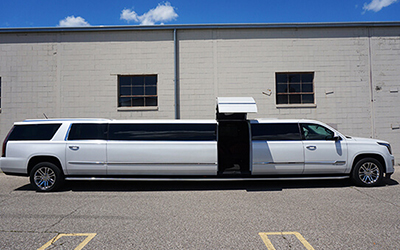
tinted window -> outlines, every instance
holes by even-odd
[[[302,131],[304,136],[305,140],[333,140],[334,138],[334,132],[320,125],[314,124],[301,124]]]
[[[29,125],[15,125],[9,137],[10,142],[11,141],[20,140],[50,140],[54,135],[58,129],[61,125],[62,124],[33,124]]]
[[[68,137],[68,140],[106,140],[107,138],[106,130],[107,128],[107,124],[73,124],[71,127]]]
[[[252,140],[273,140],[271,141],[278,140],[301,140],[299,128],[297,123],[275,123],[271,124],[251,124],[252,136]]]
[[[216,140],[216,124],[110,124],[109,131],[109,140],[159,140],[182,141],[205,141]]]

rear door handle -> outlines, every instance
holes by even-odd
[[[306,146],[307,149],[312,150],[316,150],[317,147],[315,146]]]
[[[70,149],[75,151],[79,149],[79,146],[69,146]]]

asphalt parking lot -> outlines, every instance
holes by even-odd
[[[364,188],[356,187],[348,180],[317,181],[227,182],[68,182],[61,191],[53,193],[37,193],[29,185],[28,178],[6,176],[0,172],[0,249],[259,249],[400,249],[400,166],[397,171],[383,186],[372,188]]]

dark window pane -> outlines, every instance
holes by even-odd
[[[151,140],[156,141],[160,140],[177,141],[216,141],[216,124],[110,124],[109,140]]]
[[[145,85],[156,85],[157,83],[157,76],[155,75],[151,76],[146,76],[145,81]]]
[[[73,124],[69,132],[68,140],[107,140],[106,136],[107,124]]]
[[[298,84],[289,84],[289,93],[296,93],[300,92],[300,86],[302,85]]]
[[[145,106],[144,103],[144,98],[142,97],[134,97],[136,98],[132,98],[132,106],[136,107],[138,106],[140,107],[141,105],[141,107]]]
[[[119,76],[119,82],[120,86],[131,86],[131,77],[127,76]]]
[[[133,87],[132,90],[132,95],[142,95],[146,94],[144,92],[144,88],[142,87]]]
[[[32,125],[15,125],[9,137],[10,142],[11,141],[16,140],[50,140],[54,135],[58,129],[61,125],[62,124],[36,124]]]
[[[313,84],[302,84],[302,92],[313,92]]]
[[[314,103],[314,95],[312,94],[306,94],[302,95],[302,103],[305,104],[310,104]]]
[[[147,87],[146,85],[145,90],[145,95],[155,95],[157,94],[157,90],[156,86],[151,86]]]
[[[289,74],[289,83],[300,83],[300,74]]]
[[[146,97],[145,100],[145,106],[157,106],[157,97]]]
[[[301,95],[299,94],[295,94],[293,95],[289,95],[289,103],[292,104],[300,104],[301,102]]]
[[[277,84],[277,93],[287,93],[288,91],[287,84]]]
[[[276,74],[276,82],[279,83],[287,83],[287,74]]]
[[[132,85],[137,86],[143,86],[144,84],[144,76],[131,76],[132,80]]]
[[[127,95],[131,95],[131,87],[122,87],[121,85],[120,90],[120,95],[124,96]]]
[[[252,139],[255,140],[301,140],[301,138],[299,128],[297,123],[285,123],[281,124],[251,124]]]
[[[286,104],[290,103],[288,101],[288,95],[277,95],[277,104]]]
[[[131,99],[130,97],[120,97],[119,100],[119,107],[128,107],[132,106]]]
[[[311,73],[307,74],[302,74],[301,76],[303,84],[304,83],[312,83],[313,81],[313,74]]]

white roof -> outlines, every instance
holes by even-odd
[[[255,100],[251,97],[218,97],[217,100],[218,113],[255,113],[257,112],[257,108]]]

